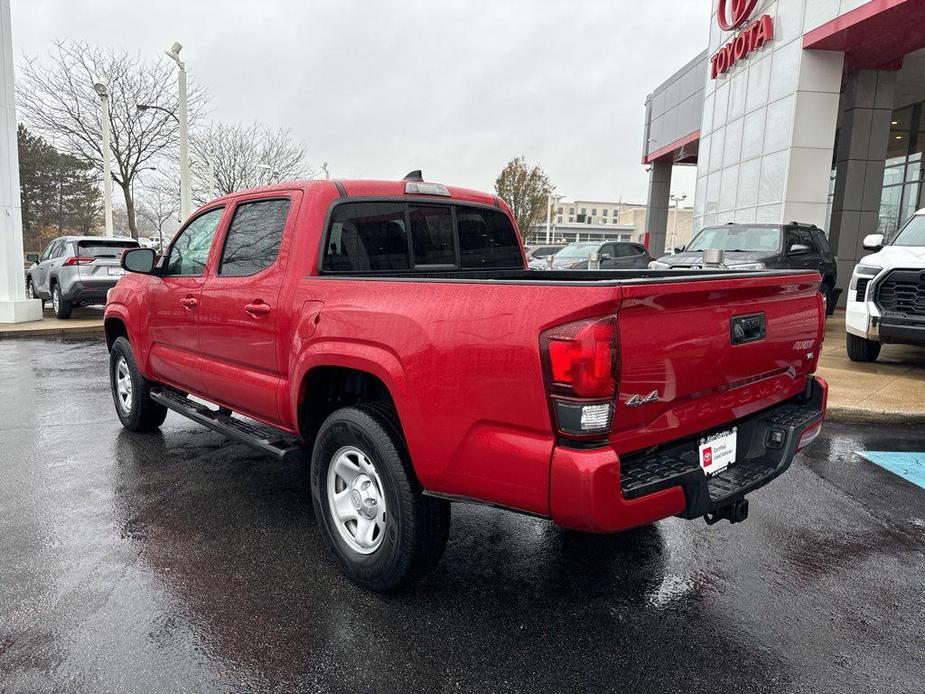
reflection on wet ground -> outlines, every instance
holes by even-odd
[[[921,645],[925,640],[925,492],[853,454],[890,440],[890,450],[924,450],[923,433],[830,425],[824,437],[777,483],[753,495],[750,521],[734,526],[672,520],[617,536],[588,536],[561,530],[545,521],[476,506],[456,505],[448,550],[434,574],[404,592],[384,597],[362,591],[341,577],[315,530],[306,471],[262,458],[172,414],[160,434],[134,436],[117,426],[105,378],[106,350],[92,343],[0,342],[0,450],[3,458],[0,510],[0,689],[12,691],[492,691],[860,691],[921,692],[925,661]]]

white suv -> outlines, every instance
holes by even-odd
[[[915,344],[925,346],[925,209],[918,211],[902,228],[890,244],[883,245],[883,235],[875,234],[864,237],[863,248],[877,252],[861,259],[854,269],[849,287],[846,310],[847,350],[850,360],[868,362],[876,360],[883,343]]]

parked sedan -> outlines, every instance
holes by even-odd
[[[74,306],[82,304],[105,303],[107,293],[124,273],[120,265],[121,254],[127,249],[140,247],[138,242],[130,238],[111,238],[80,236],[65,236],[52,241],[41,255],[29,254],[26,259],[34,263],[27,271],[26,282],[27,293],[30,298],[51,299],[57,318],[68,319]]]
[[[833,311],[841,290],[836,288],[837,267],[835,258],[823,232],[815,226],[792,222],[788,224],[729,224],[702,229],[687,246],[675,254],[662,256],[649,264],[649,269],[698,269],[704,265],[703,251],[709,249],[723,250],[725,255],[723,267],[736,270],[755,270],[774,269],[817,270],[822,277],[822,291],[826,297],[829,314]]]
[[[651,260],[644,245],[639,243],[608,241],[598,242],[576,242],[568,245],[554,256],[551,270],[580,270],[588,269],[591,253],[598,252],[600,259],[600,269],[631,269],[638,268],[645,269]],[[537,269],[549,269],[545,262],[543,267]]]

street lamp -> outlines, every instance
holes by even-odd
[[[103,161],[104,207],[105,235],[109,237],[113,236],[112,186],[111,179],[110,125],[109,106],[108,83],[106,79],[98,76],[93,86],[101,102],[102,155]]]
[[[670,197],[670,201],[674,203],[675,211],[672,229],[671,239],[668,247],[673,254],[674,252],[674,242],[675,244],[677,226],[679,213],[679,204],[687,198],[687,194],[679,196],[672,194]]]
[[[191,211],[191,195],[188,150],[188,111],[185,63],[180,59],[179,55],[183,45],[175,41],[170,48],[165,52],[177,65],[179,69],[179,154],[181,194],[181,218],[186,219]]]
[[[170,110],[164,107],[159,106],[155,105],[143,104],[136,104],[136,110],[140,113],[142,113],[152,109],[162,111],[166,113],[170,116],[179,124],[179,118]]]

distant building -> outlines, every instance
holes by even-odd
[[[675,210],[672,206],[669,210],[667,232],[668,241],[666,248],[680,247],[687,244],[697,230],[693,229],[693,207],[680,207],[677,212],[677,224],[675,227]],[[623,204],[620,210],[619,219],[621,223],[632,225],[634,229],[633,240],[645,241],[647,210],[646,206],[641,204]]]
[[[646,228],[646,205],[614,202],[577,200],[573,202],[561,201],[556,205],[552,219],[550,237],[558,241],[571,242],[578,240],[629,240],[643,242]],[[691,239],[693,212],[692,207],[679,209],[675,246],[685,245]],[[543,220],[526,234],[528,243],[544,243],[546,238],[546,226]],[[669,211],[669,235],[674,227],[674,208]]]

